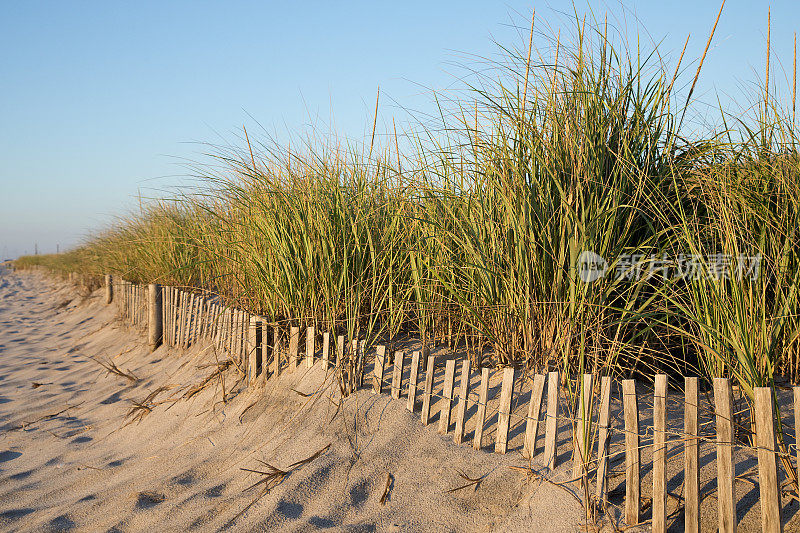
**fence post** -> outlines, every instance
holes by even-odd
[[[631,379],[622,380],[623,396],[623,405],[625,425],[626,465],[626,488],[625,511],[625,521],[630,525],[638,524],[640,513],[640,460],[641,456],[640,451],[638,400],[636,393],[635,381]]]
[[[609,459],[610,429],[610,406],[611,386],[612,384],[610,376],[603,376],[601,380],[601,390],[600,411],[598,425],[598,465],[596,477],[596,498],[602,507],[606,508],[607,488],[607,480]]]
[[[559,372],[548,372],[548,388],[545,439],[545,451],[544,466],[552,470],[556,468],[557,464],[557,442],[558,420],[560,389],[560,381]]]
[[[666,533],[667,525],[666,519],[667,515],[666,510],[666,426],[667,392],[668,386],[667,375],[660,374],[655,377],[654,401],[653,412],[654,430],[653,453],[652,529],[654,533]]]
[[[587,473],[587,465],[591,456],[591,445],[586,441],[591,434],[590,428],[592,417],[592,374],[584,374],[582,383],[578,414],[577,426],[575,434],[576,446],[575,446],[573,462],[573,477],[580,477],[585,480]]]
[[[454,437],[454,443],[461,444],[463,439],[466,414],[466,410],[470,386],[470,382],[471,366],[469,358],[465,357],[462,363],[461,370],[461,376],[459,394],[459,401],[456,410],[456,417]]]
[[[261,366],[262,324],[261,316],[250,316],[247,338],[247,362],[248,386],[253,386],[256,382]]]
[[[330,364],[330,331],[325,331],[322,335],[322,353],[321,355],[323,368],[327,374]]]
[[[798,485],[800,485],[800,386],[795,386],[793,389],[793,399],[795,431],[796,455],[795,472],[797,475]]]
[[[282,361],[283,357],[281,328],[277,321],[273,327],[273,351],[274,373],[275,376],[280,376],[282,369]]]
[[[482,446],[482,437],[485,423],[486,409],[488,398],[488,396],[490,369],[485,367],[481,369],[481,380],[479,392],[479,401],[476,416],[476,422],[473,439],[473,448],[476,450],[480,450]]]
[[[427,425],[430,417],[430,408],[436,361],[436,355],[430,355],[428,359],[425,380],[425,386],[423,394],[423,401],[421,419],[423,425]]]
[[[391,394],[392,398],[399,399],[401,395],[402,377],[404,369],[405,357],[405,353],[403,350],[399,350],[394,353],[393,371],[391,389]]]
[[[758,450],[758,460],[760,499],[762,522],[762,531],[766,533],[778,533],[782,532],[781,517],[781,500],[778,484],[776,457],[776,442],[774,428],[774,415],[772,391],[770,387],[754,387],[756,435],[756,439]]]
[[[300,328],[297,326],[290,326],[289,349],[288,357],[289,361],[288,368],[289,372],[292,372],[298,365],[298,357],[299,335]]]
[[[734,438],[733,425],[733,408],[732,389],[728,378],[714,378],[714,394],[716,418],[717,442],[717,458],[718,508],[719,533],[734,533],[736,529],[736,516],[734,494],[734,473],[732,451]]]
[[[446,360],[442,396],[438,432],[446,436],[449,430],[453,396],[455,372],[455,359],[450,358]]]
[[[366,348],[366,339],[361,339],[358,344],[357,360],[356,373],[356,387],[359,388],[363,387],[364,368],[364,364]]]
[[[267,317],[261,317],[261,323],[260,327],[261,331],[261,348],[260,352],[261,356],[261,377],[265,387],[270,376],[269,370],[271,355],[274,359],[273,345],[271,342],[270,332],[274,330],[268,325],[268,321]]]
[[[536,374],[534,378],[533,386],[527,414],[525,439],[524,444],[524,451],[529,459],[534,458],[538,434],[538,428],[545,381],[545,374]]]
[[[305,353],[306,367],[308,368],[312,368],[314,364],[315,352],[316,351],[315,344],[315,327],[312,326],[307,328],[306,333],[306,355]]]
[[[510,421],[510,411],[513,392],[515,373],[514,367],[504,367],[501,389],[500,402],[498,413],[498,425],[495,446],[495,453],[505,454],[507,450],[507,444]]]
[[[344,360],[345,336],[340,334],[337,338],[336,359],[335,365],[336,364],[342,365]]]
[[[112,276],[109,274],[105,274],[105,303],[108,304],[112,303],[113,297],[113,293]]]
[[[416,398],[418,379],[421,351],[414,351],[412,354],[412,358],[408,386],[407,405],[407,409],[413,413],[416,406]]]
[[[684,448],[685,519],[684,524],[686,533],[700,533],[699,467],[698,414],[699,392],[699,377],[685,377],[685,400],[684,423],[685,442]]]
[[[153,351],[162,343],[163,333],[162,293],[160,284],[149,284],[148,289],[148,340],[151,352]]]

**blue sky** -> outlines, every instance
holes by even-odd
[[[137,195],[152,196],[177,183],[186,172],[180,161],[201,159],[202,141],[218,144],[234,140],[244,124],[252,134],[261,125],[280,138],[288,132],[304,132],[311,124],[334,129],[343,136],[360,140],[370,129],[376,89],[381,86],[381,123],[408,121],[408,110],[433,111],[430,89],[447,91],[471,54],[490,57],[499,53],[494,41],[514,46],[523,45],[517,26],[528,26],[532,8],[537,10],[537,28],[558,28],[569,22],[559,12],[572,12],[572,3],[447,1],[407,2],[5,2],[0,19],[0,254],[0,259],[28,252],[54,252],[58,243],[63,250],[137,205]],[[697,92],[699,100],[714,105],[718,93],[725,101],[742,99],[742,89],[763,75],[767,6],[753,2],[727,2]],[[600,18],[608,11],[609,22],[634,35],[638,27],[661,44],[661,51],[677,57],[687,34],[691,34],[687,58],[699,58],[720,4],[713,2],[600,2],[576,3],[579,13],[589,8]],[[772,3],[773,77],[791,77],[792,42],[800,17],[790,2]]]

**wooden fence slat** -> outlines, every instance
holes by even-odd
[[[377,394],[382,393],[385,364],[386,347],[383,345],[378,345],[376,348],[375,358],[373,372],[373,392]]]
[[[636,395],[635,381],[631,379],[622,380],[624,418],[625,422],[626,493],[625,502],[625,521],[630,525],[638,524],[640,515],[640,470],[641,458],[640,447],[638,399]]]
[[[201,295],[196,295],[195,302],[194,316],[195,320],[195,324],[193,332],[192,344],[196,344],[200,339],[202,312],[202,306],[203,300]],[[247,334],[246,329],[250,326],[246,322],[245,327],[245,334]]]
[[[699,392],[699,377],[685,377],[685,386],[684,429],[685,436],[684,453],[684,477],[685,517],[684,524],[686,533],[700,533],[699,459],[698,420]]]
[[[300,328],[297,326],[290,326],[289,349],[288,357],[289,359],[288,371],[291,372],[298,366],[298,358],[299,340]]]
[[[162,343],[168,346],[170,345],[169,330],[169,298],[170,286],[162,286]]]
[[[242,363],[240,350],[239,349],[239,341],[241,337],[240,332],[241,325],[240,324],[240,313],[239,309],[235,308],[231,312],[231,336],[230,340],[231,354],[240,364]],[[188,332],[189,330],[187,321],[187,343],[188,341]]]
[[[181,296],[180,311],[180,333],[179,346],[182,348],[186,348],[188,344],[189,313],[189,308],[190,294],[182,290]]]
[[[314,364],[315,352],[315,342],[316,338],[315,327],[311,326],[306,328],[306,342],[305,359],[307,368],[312,368]]]
[[[591,457],[591,447],[588,442],[591,435],[590,427],[592,420],[592,374],[584,374],[581,387],[580,392],[575,435],[575,444],[573,458],[573,478],[580,476],[583,480],[587,475],[587,465]]]
[[[234,308],[231,312],[231,340],[230,338],[231,353],[237,361],[241,364],[241,354],[239,348],[239,341],[241,337],[240,332],[241,325],[240,322],[240,309]],[[187,323],[187,343],[188,341],[188,334],[189,328]]]
[[[104,274],[104,280],[105,298],[104,300],[106,304],[111,304],[113,297],[113,293],[112,276],[109,274]]]
[[[733,402],[731,385],[727,378],[714,378],[714,393],[717,433],[717,458],[718,508],[719,533],[734,533],[736,529],[736,519],[734,485],[733,446],[734,439],[733,424]]]
[[[202,307],[203,299],[201,295],[196,295],[194,311],[195,325],[193,332],[192,340],[192,344],[196,344],[200,340],[200,336],[202,324]],[[247,326],[249,329],[249,324]]]
[[[795,434],[795,451],[796,455],[795,470],[799,484],[800,482],[800,386],[795,386],[793,389],[793,394]]]
[[[221,309],[220,305],[216,304],[213,304],[214,322],[214,332],[213,343],[215,352],[221,351],[221,324],[222,320]],[[173,332],[175,331],[175,327],[173,325]],[[173,305],[174,307],[174,300]]]
[[[401,395],[402,377],[404,371],[405,357],[405,353],[402,349],[394,352],[393,371],[391,389],[391,396],[396,399],[399,399]]]
[[[469,358],[466,358],[462,361],[459,392],[459,399],[456,410],[456,418],[454,436],[454,442],[460,445],[463,439],[467,404],[470,386],[471,364]]]
[[[230,307],[225,307],[223,313],[223,320],[222,329],[223,327],[221,342],[222,340],[222,349],[228,354],[232,356],[231,346],[230,343],[232,327],[232,311]],[[184,318],[183,308],[181,308],[181,337],[180,342],[182,345],[183,325],[183,316]]]
[[[322,334],[322,362],[324,370],[327,372],[330,366],[330,332],[326,331]]]
[[[243,309],[239,309],[239,319],[237,337],[239,354],[240,360],[244,366],[247,357],[246,348],[247,331],[249,324],[249,314]]]
[[[481,379],[479,393],[479,401],[476,416],[476,423],[473,438],[473,447],[476,451],[482,449],[482,440],[485,423],[486,411],[488,395],[490,372],[489,368],[481,368]]]
[[[229,340],[228,345],[231,356],[241,364],[237,348],[237,341],[239,337],[238,332],[239,328],[238,309],[232,308],[229,313],[230,319]],[[188,338],[188,321],[187,323],[187,340]],[[188,311],[187,313],[187,319],[188,317]]]
[[[184,303],[186,295],[184,291],[179,290],[177,295],[176,304],[176,347],[183,347],[184,320],[185,318]]]
[[[538,435],[538,430],[545,380],[545,374],[538,374],[534,376],[533,387],[527,413],[525,438],[524,445],[524,454],[527,458],[531,459],[535,456],[535,452]]]
[[[337,342],[336,359],[335,364],[343,364],[344,360],[345,342],[345,335],[341,335],[337,337]]]
[[[667,527],[667,517],[666,504],[667,498],[666,483],[667,479],[666,466],[667,447],[666,442],[667,402],[668,385],[667,376],[663,374],[655,375],[654,401],[653,408],[654,438],[653,443],[653,474],[652,527],[653,533],[666,533]]]
[[[163,327],[163,343],[171,347],[170,324],[170,307],[171,287],[163,285],[162,290],[163,318],[164,322]]]
[[[548,397],[546,417],[545,446],[545,450],[544,465],[551,470],[557,468],[557,442],[558,420],[560,389],[560,377],[558,372],[548,372]]]
[[[360,389],[363,385],[364,367],[364,363],[366,340],[362,339],[357,345],[358,348],[356,362],[357,360],[356,369],[356,386]]]
[[[596,478],[596,490],[595,495],[597,500],[604,509],[606,506],[608,485],[607,481],[609,460],[610,428],[610,409],[611,387],[612,384],[610,376],[603,376],[601,380],[601,391],[600,410],[598,424],[598,464]]]
[[[178,315],[179,311],[178,308],[179,294],[178,289],[173,287],[171,291],[170,313],[171,315],[170,334],[171,338],[171,346],[177,347],[178,337]]]
[[[774,426],[774,411],[772,391],[771,387],[754,387],[756,441],[758,449],[758,461],[760,500],[762,523],[762,531],[766,533],[778,533],[782,532],[781,515],[781,496],[779,490],[776,457],[776,442]]]
[[[249,320],[249,324],[247,340],[247,356],[248,364],[247,368],[248,376],[248,385],[253,387],[259,374],[261,363],[260,359],[261,337],[261,324],[260,317],[255,316],[251,316]]]
[[[284,341],[282,336],[281,327],[276,323],[273,327],[273,353],[274,375],[279,376],[282,370],[283,352]]]
[[[449,432],[454,386],[455,370],[455,359],[450,358],[446,360],[442,393],[438,432],[443,435]]]
[[[515,371],[513,367],[505,367],[503,371],[503,378],[501,388],[500,401],[498,413],[498,425],[495,444],[495,453],[505,454],[507,450],[507,444],[510,421],[510,413],[515,375]]]
[[[430,355],[428,359],[428,363],[426,371],[425,382],[425,386],[423,394],[423,401],[421,419],[423,425],[427,425],[430,418],[430,410],[436,359],[436,355]]]
[[[207,312],[208,301],[203,295],[200,300],[200,329],[199,334],[201,338],[205,339],[207,332],[208,325]]]
[[[199,303],[199,297],[194,294],[192,296],[190,312],[191,324],[189,342],[190,346],[195,344],[197,338],[197,334],[199,327],[199,315],[198,311]]]
[[[408,390],[407,409],[412,412],[414,412],[416,405],[416,396],[417,390],[419,369],[421,353],[420,351],[414,351],[412,354],[412,358],[409,379]]]
[[[261,317],[261,348],[260,352],[261,356],[261,367],[260,371],[263,384],[265,385],[270,376],[270,370],[271,360],[274,356],[270,333],[272,329],[268,324],[267,317]]]

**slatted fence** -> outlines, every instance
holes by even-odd
[[[559,468],[559,434],[568,425],[572,452],[571,478],[566,481],[582,484],[591,501],[586,508],[606,508],[610,505],[609,490],[612,463],[624,456],[624,520],[629,526],[643,522],[642,471],[646,465],[653,472],[649,520],[655,532],[668,530],[668,501],[667,458],[678,447],[683,455],[683,516],[685,531],[699,531],[701,501],[699,447],[702,442],[715,442],[716,449],[718,529],[724,533],[736,531],[734,449],[746,449],[756,456],[763,531],[781,532],[781,511],[785,493],[797,500],[796,465],[790,467],[783,484],[779,484],[778,460],[786,471],[792,460],[788,452],[780,452],[775,435],[787,440],[787,422],[776,419],[774,391],[767,387],[754,388],[751,431],[743,430],[737,420],[733,386],[727,378],[713,380],[713,418],[701,425],[703,411],[699,378],[686,376],[682,392],[670,392],[668,376],[656,374],[648,410],[653,422],[642,424],[642,393],[634,380],[616,380],[587,374],[568,384],[558,372],[522,375],[516,368],[473,368],[469,359],[419,350],[387,352],[387,346],[366,347],[363,340],[346,343],[345,337],[331,332],[319,332],[313,327],[306,328],[303,354],[300,327],[271,321],[224,304],[213,295],[172,287],[147,287],[107,277],[107,300],[116,303],[121,318],[136,327],[145,328],[149,317],[158,316],[161,343],[184,349],[198,342],[212,343],[217,350],[227,352],[245,375],[250,386],[266,386],[269,378],[301,366],[323,365],[326,370],[345,361],[354,362],[355,382],[361,385],[365,373],[371,374],[371,388],[375,394],[389,393],[392,398],[404,401],[408,411],[420,413],[421,424],[428,425],[438,414],[438,433],[452,437],[455,444],[470,444],[478,451],[493,443],[494,453],[508,453],[511,426],[525,432],[521,452],[531,461],[539,459],[545,473]],[[800,387],[794,387],[794,440],[800,430]],[[682,424],[676,425],[668,416],[668,406],[682,410]],[[650,448],[651,464],[642,465],[642,450]],[[619,417],[612,417],[612,400],[621,405]],[[345,347],[351,350],[354,357],[344,358]],[[160,314],[147,311],[158,304]],[[707,427],[713,422],[713,434]]]

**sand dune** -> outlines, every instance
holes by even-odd
[[[302,368],[271,381],[267,390],[241,390],[234,369],[223,373],[226,401],[222,402],[222,379],[216,379],[188,401],[181,396],[213,371],[216,356],[208,346],[182,351],[162,347],[150,354],[142,335],[115,320],[114,307],[102,304],[99,293],[80,295],[77,290],[35,273],[13,273],[3,268],[0,277],[0,527],[5,530],[81,530],[102,531],[251,529],[270,531],[532,531],[573,531],[579,529],[583,510],[567,490],[547,484],[534,485],[508,466],[526,464],[518,452],[502,456],[457,445],[436,433],[436,424],[424,428],[402,403],[364,390],[346,399],[338,410],[338,397],[320,367]],[[266,495],[261,485],[246,491],[262,477],[241,469],[265,470],[264,462],[283,469],[331,445],[323,454],[293,471]],[[136,383],[105,371],[95,360],[109,361],[137,378]],[[487,475],[479,488],[447,492],[465,483],[458,472],[473,477]],[[125,415],[154,392],[140,421]],[[387,499],[381,503],[389,474],[391,478]]]

